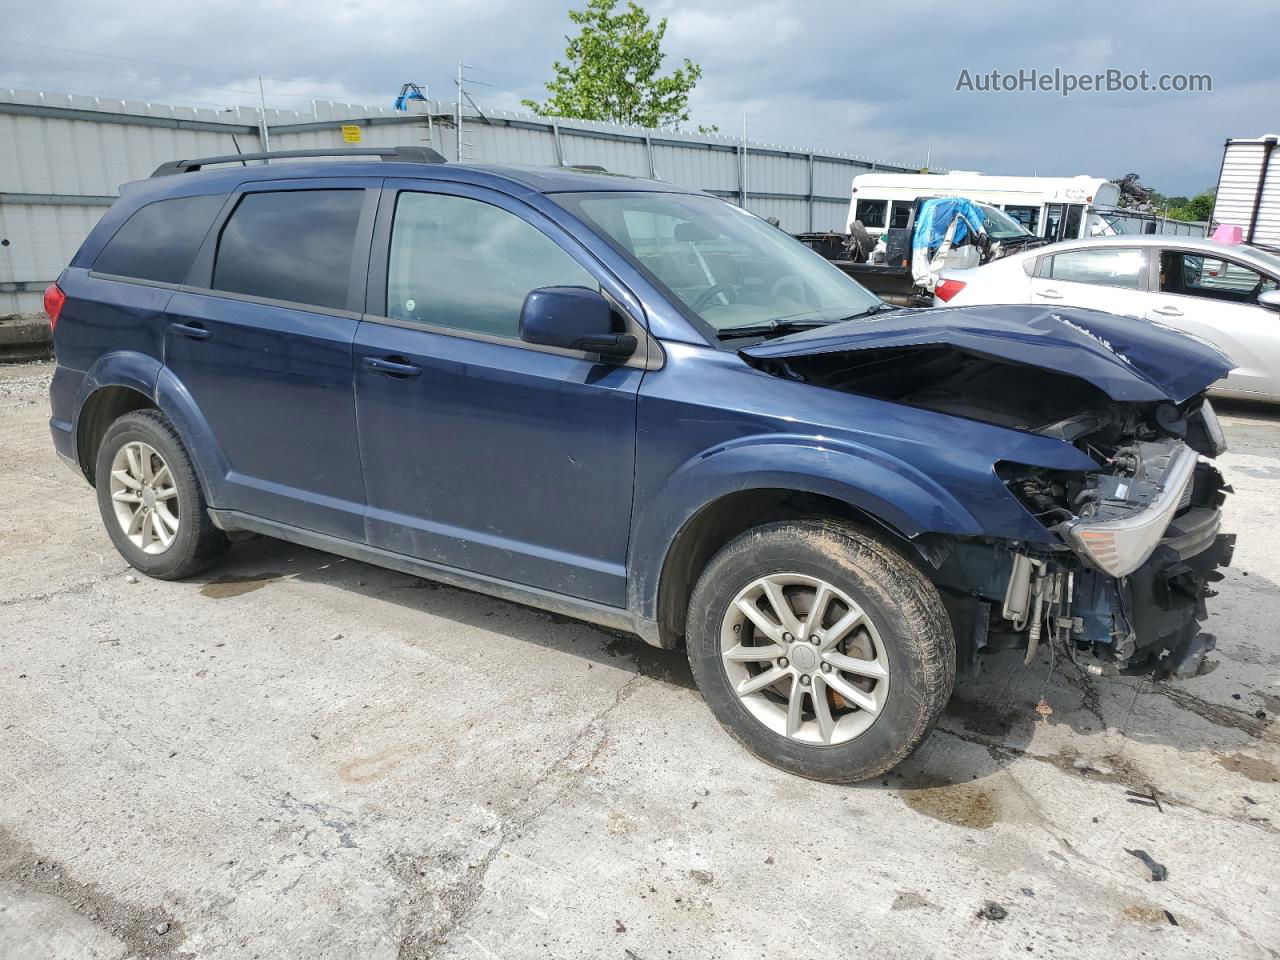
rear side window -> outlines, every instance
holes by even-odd
[[[212,287],[217,290],[335,309],[346,309],[357,227],[365,197],[362,189],[306,190],[245,194],[221,233],[215,260]]]
[[[855,219],[861,221],[864,227],[871,228],[885,228],[887,201],[881,200],[858,200],[855,209]]]
[[[1057,254],[1050,258],[1049,276],[1054,279],[1080,283],[1138,289],[1144,260],[1143,253],[1136,249],[1090,249]]]
[[[115,234],[100,253],[92,268],[97,273],[176,284],[184,282],[194,256],[226,198],[225,195],[188,197],[155,201],[138,209]]]

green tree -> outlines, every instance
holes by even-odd
[[[1216,199],[1216,188],[1201,193],[1189,199],[1179,198],[1183,202],[1175,204],[1171,198],[1168,215],[1174,219],[1206,222],[1211,219]]]
[[[615,14],[618,0],[588,0],[585,10],[569,10],[569,19],[582,27],[577,37],[567,37],[566,60],[553,63],[554,78],[545,85],[550,95],[544,103],[524,99],[523,104],[539,115],[605,121],[653,128],[672,125],[689,120],[688,96],[702,75],[702,68],[686,58],[682,66],[665,75],[659,75],[664,57],[660,47],[668,24],[665,17],[652,26],[647,12],[631,0],[624,11]]]

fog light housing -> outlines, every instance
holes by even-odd
[[[1149,559],[1163,537],[1180,504],[1183,494],[1190,483],[1198,458],[1196,452],[1183,445],[1173,459],[1162,481],[1160,492],[1147,507],[1134,515],[1106,520],[1073,520],[1059,526],[1060,533],[1079,555],[1107,574],[1117,578],[1126,576],[1138,569]]]

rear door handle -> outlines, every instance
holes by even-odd
[[[1179,317],[1183,316],[1183,312],[1175,307],[1167,306],[1155,307],[1152,312],[1163,316],[1172,317]]]
[[[1040,291],[1039,295],[1048,299],[1062,299],[1063,295],[1056,290],[1048,289]]]
[[[379,357],[365,356],[363,362],[367,369],[397,378],[403,378],[416,377],[422,372],[421,367],[410,363],[402,357],[383,358]]]
[[[171,329],[180,335],[195,340],[204,340],[210,338],[211,332],[202,325],[176,322],[171,324]]]

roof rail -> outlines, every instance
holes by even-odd
[[[385,161],[419,163],[446,163],[446,159],[438,152],[427,146],[397,146],[384,148],[345,148],[290,150],[229,155],[165,162],[155,169],[150,177],[156,177],[198,171],[207,165],[226,163],[238,163],[251,160],[262,160],[319,157],[377,157]]]

